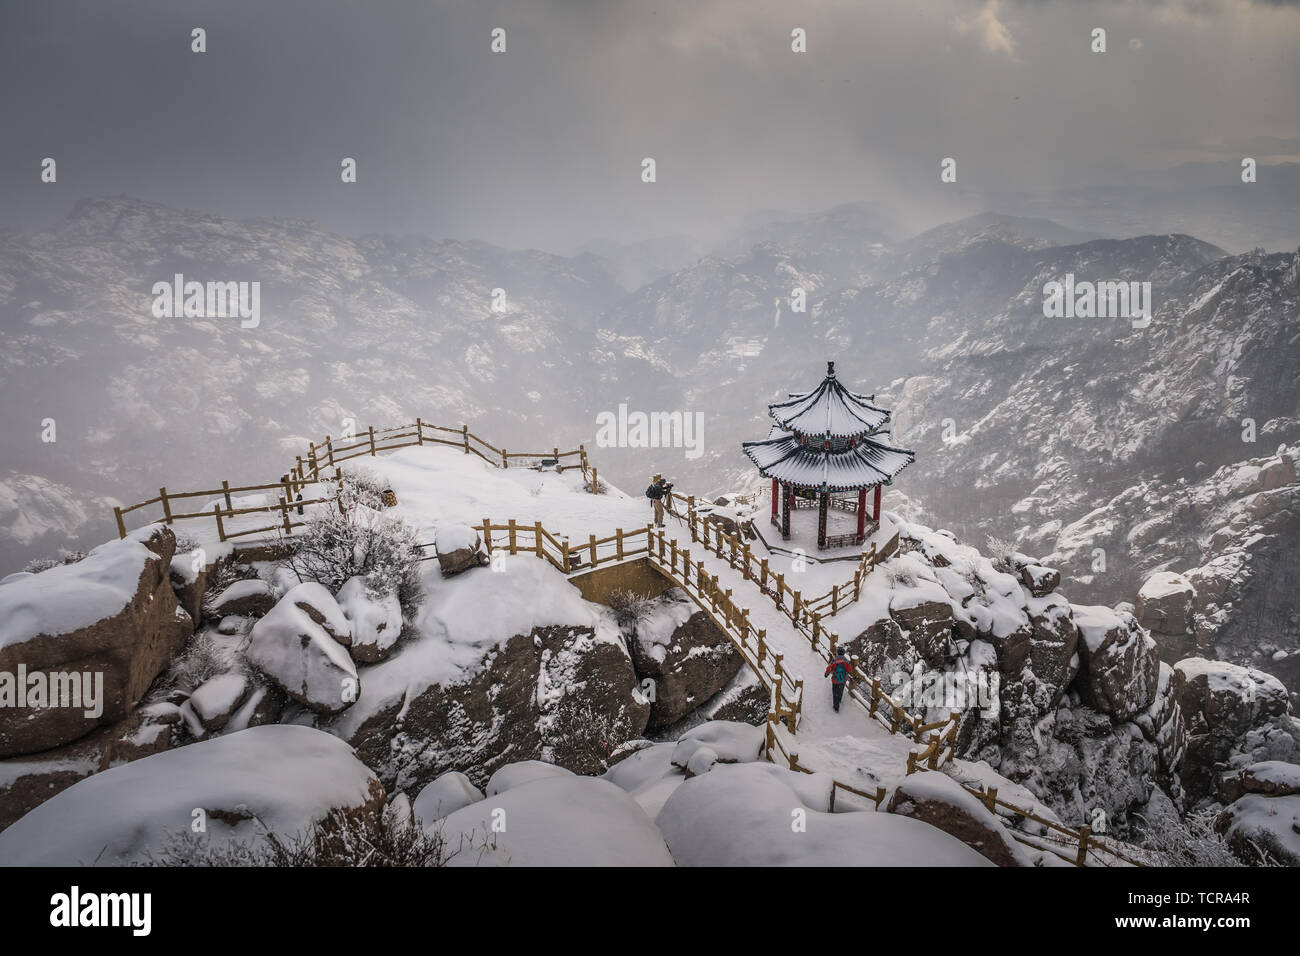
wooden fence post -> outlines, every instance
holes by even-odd
[[[1089,825],[1084,825],[1079,828],[1078,834],[1079,838],[1079,847],[1076,859],[1076,865],[1081,867],[1085,865],[1090,837],[1091,829]]]
[[[470,449],[468,428],[467,424],[463,424],[462,429],[464,453],[467,455],[470,453]]]
[[[597,548],[597,540],[595,534],[589,534],[589,544],[591,555],[591,567],[594,568],[598,565]]]
[[[591,486],[593,494],[599,494],[598,472],[597,468],[593,467],[591,469]]]
[[[991,814],[995,814],[997,807],[997,797],[998,789],[995,787],[989,787],[985,792],[983,800],[988,810]]]
[[[280,496],[279,502],[285,534],[292,534],[288,508],[288,503],[285,496]]]
[[[508,455],[507,451],[503,448],[501,452],[502,458],[502,469],[508,469]]]
[[[624,533],[622,528],[616,528],[616,560],[622,561],[624,555]]]
[[[490,519],[484,518],[482,523],[483,539],[484,545],[489,554],[492,552],[491,529]]]
[[[537,521],[534,526],[535,542],[535,550],[536,556],[540,558],[544,556],[543,543],[543,530],[541,522]]]
[[[161,502],[163,509],[166,523],[170,524],[173,522],[170,505],[165,487],[160,487],[160,494]]]
[[[563,554],[563,567],[566,574],[571,573],[571,561],[569,539],[567,535],[561,538]]]
[[[126,532],[123,516],[120,506],[114,506],[114,512],[120,539],[121,538],[125,538]]]
[[[369,429],[369,436],[370,452],[373,458],[377,454],[376,443],[375,439],[374,426],[370,424]]]
[[[224,542],[226,539],[220,504],[214,504],[214,514],[220,541]]]
[[[332,445],[332,437],[327,434],[325,443],[327,452],[327,466],[334,467],[334,455]]]
[[[422,430],[423,426],[421,417],[417,417],[416,421],[417,433],[417,444],[422,445],[423,443],[423,437]]]
[[[509,552],[512,556],[517,554],[517,532],[516,519],[511,518],[508,523],[509,547]]]

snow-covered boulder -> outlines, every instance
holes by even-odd
[[[206,731],[220,731],[236,712],[247,697],[250,690],[250,682],[244,674],[233,672],[215,676],[206,681],[195,690],[187,702]]]
[[[316,582],[303,582],[292,587],[281,600],[292,603],[300,609],[327,634],[338,643],[346,647],[352,644],[352,624],[339,603],[324,586]]]
[[[1270,759],[1300,761],[1300,724],[1288,715],[1288,692],[1277,678],[1256,669],[1200,658],[1187,658],[1174,666],[1184,679],[1179,700],[1188,733],[1187,751],[1179,770],[1183,781],[1193,799],[1211,794],[1225,771]]]
[[[467,525],[455,523],[440,524],[435,534],[434,544],[441,572],[444,577],[451,577],[471,568],[480,566],[488,563],[488,558],[482,551],[482,542],[479,533],[473,528]]]
[[[1060,582],[1060,572],[1055,569],[1034,563],[1022,566],[1019,571],[1021,579],[1024,585],[1030,592],[1033,597],[1043,597],[1056,589]]]
[[[672,752],[671,763],[691,775],[707,772],[714,763],[732,763],[753,762],[759,758],[764,744],[765,728],[731,721],[710,721],[689,730],[679,738]]]
[[[226,723],[223,729],[225,733],[232,733],[252,727],[279,722],[286,703],[286,694],[273,684],[265,683],[254,685],[243,702]]]
[[[1257,851],[1261,850],[1271,855],[1274,860],[1286,866],[1300,866],[1300,796],[1295,795],[1271,797],[1256,793],[1249,793],[1230,805],[1216,818],[1214,827],[1217,832],[1224,834],[1230,846],[1242,857],[1257,862]]]
[[[616,785],[602,779],[569,775],[535,780],[511,788],[452,813],[441,821],[443,837],[453,854],[447,863],[453,866],[670,866],[674,863],[661,834],[634,799]]]
[[[887,806],[888,812],[902,815],[924,822],[956,838],[997,865],[1006,867],[1032,866],[1035,855],[1014,840],[997,816],[955,780],[943,773],[922,772],[908,776],[896,788]]]
[[[109,767],[139,759],[167,749],[173,744],[180,719],[179,709],[174,704],[159,702],[136,708],[127,718],[117,724],[97,730],[71,743],[40,753],[0,761],[0,831],[34,808],[85,777]]]
[[[648,610],[639,617],[629,640],[629,649],[638,678],[653,681],[654,693],[651,699],[648,730],[659,730],[671,726],[723,689],[743,665],[743,659],[728,637],[679,589],[673,589],[652,602]]]
[[[318,713],[333,714],[348,708],[358,698],[360,686],[355,667],[346,649],[321,626],[294,598],[294,588],[253,626],[246,657],[290,697]]]
[[[379,828],[386,797],[383,787],[343,741],[311,728],[280,725],[254,728],[144,758],[88,777],[47,801],[0,834],[0,865],[21,866],[123,865],[155,858],[177,837],[211,845],[260,840],[267,829],[284,840],[305,835],[318,825],[326,832],[340,819],[364,829]],[[207,830],[200,836],[191,833],[199,812]]]
[[[452,771],[440,776],[421,789],[412,806],[413,818],[423,827],[466,806],[484,799],[484,795],[470,780],[466,775],[457,771]]]
[[[348,580],[339,591],[336,601],[351,624],[351,655],[357,661],[363,663],[375,663],[387,657],[400,635],[402,628],[402,611],[396,592],[378,596],[371,592],[364,577],[356,576]]]
[[[1184,678],[1181,703],[1185,718],[1194,733],[1210,732],[1227,737],[1237,737],[1270,717],[1285,714],[1288,708],[1288,697],[1285,687],[1275,677],[1255,669],[1203,658],[1187,658],[1174,665]]]
[[[1128,719],[1149,707],[1156,696],[1159,674],[1159,658],[1156,644],[1131,614],[1116,611],[1108,607],[1073,605],[1071,611],[1079,632],[1080,688],[1086,701],[1094,708],[1117,719]]]
[[[210,606],[211,613],[216,617],[237,616],[261,616],[269,612],[276,603],[275,595],[269,583],[259,578],[250,578],[237,581],[215,596]]]
[[[1173,663],[1195,653],[1196,643],[1194,616],[1196,589],[1188,578],[1174,572],[1162,571],[1150,575],[1141,586],[1136,599],[1135,614],[1140,624],[1149,630],[1159,646],[1161,659]]]
[[[1255,793],[1270,797],[1300,795],[1300,764],[1274,760],[1251,764],[1225,776],[1220,785],[1220,792],[1226,801],[1233,801],[1248,793]]]
[[[0,758],[49,750],[77,739],[101,726],[123,720],[193,631],[193,621],[179,605],[171,587],[169,566],[175,550],[175,535],[165,526],[150,526],[95,548],[82,560],[11,580],[0,587]]]
[[[868,812],[830,813],[808,804],[798,790],[807,775],[760,762],[734,765],[719,764],[709,772],[686,780],[668,797],[655,822],[679,866],[991,866],[990,861],[955,838],[927,824],[896,814]]]
[[[555,777],[570,777],[574,774],[568,769],[538,760],[526,760],[521,762],[507,764],[495,772],[489,780],[485,793],[487,797],[495,796],[507,790],[541,779],[549,779]]]

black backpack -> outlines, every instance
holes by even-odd
[[[654,500],[662,497],[662,491],[658,485],[653,483],[646,489],[646,497]]]

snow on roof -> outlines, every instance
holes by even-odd
[[[890,418],[889,411],[871,403],[872,396],[851,392],[836,380],[832,361],[828,366],[827,376],[817,388],[810,392],[798,394],[785,401],[769,405],[769,414],[783,428],[794,430],[803,434],[845,437],[872,434],[879,430]]]
[[[796,436],[787,433],[777,437],[755,442],[743,442],[742,448],[764,477],[774,478],[797,487],[808,488],[857,489],[891,481],[901,470],[915,460],[915,452],[880,443],[869,438],[861,440],[851,448],[835,451],[802,444]]]

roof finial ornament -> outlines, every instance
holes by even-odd
[[[835,378],[834,361],[828,361],[827,366],[827,378]]]

